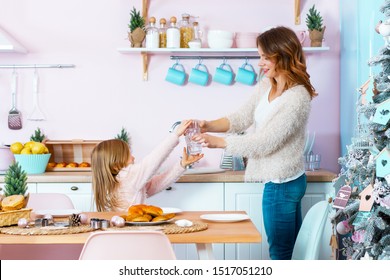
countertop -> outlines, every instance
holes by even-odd
[[[92,181],[91,172],[46,172],[42,174],[34,174],[28,175],[27,183],[91,183]],[[233,171],[229,170],[224,172],[219,173],[205,174],[192,174],[184,175],[177,181],[180,183],[195,183],[218,182],[244,182],[244,171]],[[315,171],[306,171],[308,182],[330,182],[337,177],[337,174],[324,170],[319,170]],[[0,183],[4,183],[4,175],[0,175]]]

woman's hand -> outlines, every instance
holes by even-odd
[[[184,168],[185,168],[190,165],[194,163],[199,161],[205,155],[201,154],[193,155],[189,155],[187,152],[187,150],[184,146],[183,151],[183,153],[181,162],[181,166]]]
[[[208,132],[208,122],[206,120],[203,120],[199,121],[200,132],[202,133],[207,132]]]
[[[190,125],[192,124],[192,120],[183,120],[176,130],[175,131],[178,137],[182,136]]]
[[[209,134],[201,133],[203,134],[195,135],[192,139],[192,140],[198,143],[200,143],[204,146],[210,148],[226,148],[226,142],[224,138],[215,136]]]

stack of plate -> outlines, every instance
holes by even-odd
[[[233,156],[231,155],[227,155],[224,153],[221,160],[220,167],[220,168],[225,169],[233,169]]]

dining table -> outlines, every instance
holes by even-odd
[[[212,245],[220,243],[260,243],[262,238],[260,233],[250,218],[244,219],[205,219],[200,217],[227,217],[242,216],[246,215],[246,211],[184,211],[176,214],[172,222],[183,219],[196,223],[207,224],[207,228],[203,230],[192,232],[169,234],[167,236],[172,244],[195,244],[197,250],[199,260],[210,260],[215,259]],[[56,235],[48,234],[27,235],[13,234],[0,234],[0,244],[80,244],[84,244],[89,236],[93,231],[88,232]],[[90,220],[92,218],[110,220],[114,216],[120,216],[124,214],[119,212],[85,212]],[[148,230],[149,227],[142,227],[142,229]],[[154,226],[149,229],[153,230]]]

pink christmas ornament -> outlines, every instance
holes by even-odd
[[[22,228],[26,228],[28,225],[28,220],[24,218],[20,218],[18,221],[18,227]]]
[[[125,223],[125,221],[122,217],[118,217],[115,221],[115,226],[118,227],[124,227]]]
[[[87,214],[83,213],[82,213],[80,214],[79,215],[81,224],[89,224],[89,222]]]
[[[352,227],[347,223],[349,222],[345,220],[340,222],[339,222],[336,227],[336,230],[339,234],[344,235],[351,231]]]
[[[364,242],[365,232],[364,230],[359,230],[354,232],[351,238],[355,243],[360,243]]]

